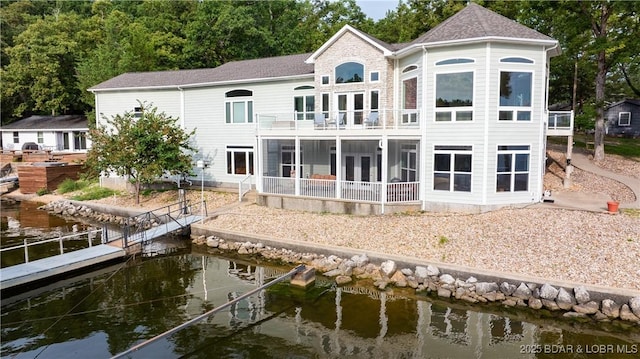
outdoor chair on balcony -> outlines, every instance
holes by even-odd
[[[378,119],[379,115],[378,112],[372,112],[368,115],[370,116],[364,120],[364,124],[368,127],[374,127],[378,125]]]
[[[314,117],[314,127],[326,129],[327,125],[327,122],[324,114],[322,113],[316,113]]]
[[[336,119],[327,121],[327,125],[332,126],[338,127],[339,126],[344,126],[345,124],[345,113],[339,113]]]

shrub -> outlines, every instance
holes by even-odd
[[[101,187],[95,186],[94,187],[90,187],[86,189],[80,194],[72,197],[73,200],[83,201],[90,200],[94,200],[108,197],[113,195],[118,192],[108,188]]]
[[[37,190],[36,193],[39,196],[45,195],[50,193],[48,189],[46,188],[41,188]]]
[[[65,179],[58,187],[57,189],[58,193],[63,194],[65,193],[77,191],[87,187],[89,184],[89,182],[84,180],[79,180],[75,181],[70,179]]]

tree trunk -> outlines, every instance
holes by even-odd
[[[610,10],[606,2],[600,3],[601,10],[598,18],[592,20],[592,29],[596,42],[601,42],[601,47],[597,54],[597,72],[595,80],[595,98],[597,111],[596,115],[594,141],[594,161],[598,162],[603,161],[605,157],[604,144],[604,139],[605,125],[604,120],[605,90],[606,76],[608,68],[606,53],[606,48],[602,48],[607,41],[607,27],[610,14]],[[584,8],[584,3],[581,3]]]
[[[136,179],[135,185],[135,189],[136,205],[139,205],[140,203],[140,181]]]
[[[594,161],[598,162],[603,161],[605,157],[604,144],[605,125],[604,122],[605,90],[605,85],[607,69],[606,62],[606,55],[604,50],[603,50],[597,54],[598,70],[596,76],[595,97],[597,109],[595,125],[594,144]]]

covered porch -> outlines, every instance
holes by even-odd
[[[299,136],[288,138],[267,138],[258,136],[257,177],[256,186],[259,194],[299,197],[309,199],[335,200],[362,203],[383,204],[404,203],[419,204],[422,197],[419,174],[419,166],[420,138],[389,138],[385,136],[374,136],[363,138],[344,138],[338,137],[316,138],[307,138]]]

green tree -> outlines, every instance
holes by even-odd
[[[136,117],[134,113],[128,112],[114,116],[110,119],[103,117],[107,125],[100,125],[90,131],[90,137],[92,141],[92,149],[88,152],[87,165],[96,173],[102,173],[113,172],[120,176],[126,176],[134,185],[134,193],[138,204],[141,185],[151,183],[164,174],[177,175],[191,175],[192,159],[191,153],[195,150],[189,142],[196,131],[186,132],[176,124],[177,120],[145,103],[139,103],[142,109],[140,117]]]
[[[17,36],[14,46],[5,50],[10,62],[2,71],[3,84],[2,95],[11,98],[15,98],[18,104],[13,112],[13,116],[19,117],[26,113],[44,113],[53,115],[78,110],[77,106],[80,94],[75,81],[75,63],[82,50],[76,36],[79,32],[82,23],[77,15],[72,13],[55,16],[48,16],[33,23]]]

